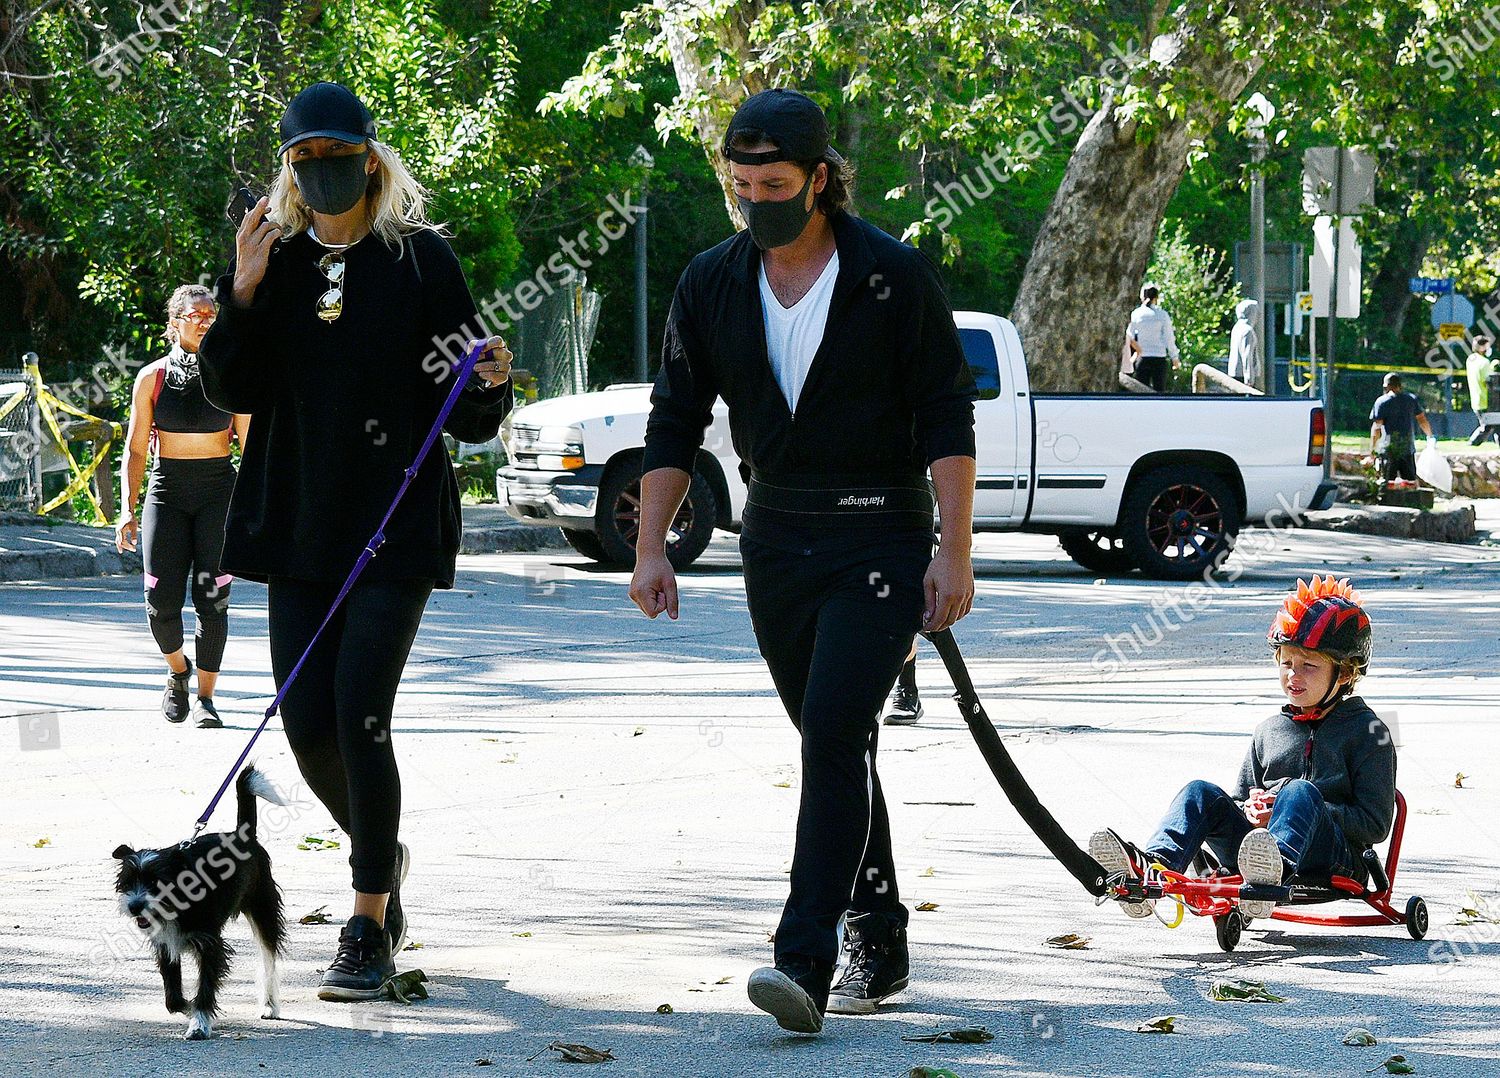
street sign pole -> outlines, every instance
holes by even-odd
[[[1343,183],[1344,151],[1340,148],[1336,150],[1335,176],[1333,192],[1332,241],[1331,267],[1328,308],[1329,324],[1328,345],[1323,398],[1327,436],[1327,447],[1324,454],[1325,478],[1331,479],[1333,472],[1333,456],[1332,447],[1335,428],[1333,406],[1336,370],[1339,264]]]

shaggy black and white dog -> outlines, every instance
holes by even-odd
[[[279,987],[275,961],[284,947],[286,933],[281,894],[272,876],[270,857],[256,838],[257,796],[280,806],[287,803],[261,773],[250,765],[237,779],[238,818],[235,832],[209,833],[166,848],[139,851],[121,844],[112,854],[120,863],[116,887],[123,913],[132,918],[153,944],[163,982],[166,1008],[171,1013],[191,1013],[185,1037],[190,1040],[208,1039],[218,1007],[218,992],[228,972],[233,950],[222,936],[225,924],[243,912],[263,957],[258,984],[262,1018],[279,1018]],[[183,993],[181,957],[190,952],[198,968],[198,987],[190,1005]]]

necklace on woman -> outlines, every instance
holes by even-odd
[[[360,242],[370,234],[368,232],[351,242],[342,244],[326,241],[318,237],[312,225],[310,223],[307,228],[308,234],[313,241],[326,248],[336,251],[342,251],[351,247]]]

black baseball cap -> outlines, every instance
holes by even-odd
[[[280,145],[277,151],[279,155],[298,142],[317,137],[336,138],[346,142],[358,144],[376,136],[376,126],[370,112],[354,93],[342,85],[329,82],[319,82],[299,93],[289,104],[279,124]]]
[[[759,92],[746,99],[736,110],[725,133],[722,151],[727,158],[739,164],[757,165],[783,161],[812,161],[822,158],[829,148],[829,135],[826,117],[821,107],[805,95],[797,91],[777,88]],[[738,133],[747,129],[762,133],[778,148],[772,151],[748,152],[732,148],[731,142]]]

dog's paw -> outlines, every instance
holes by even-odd
[[[260,1017],[265,1020],[280,1020],[281,1014],[279,1004],[273,1004],[263,1007]]]
[[[212,1031],[211,1020],[210,1016],[202,1012],[195,1012],[191,1018],[185,1034],[185,1039],[194,1041],[211,1039]]]

